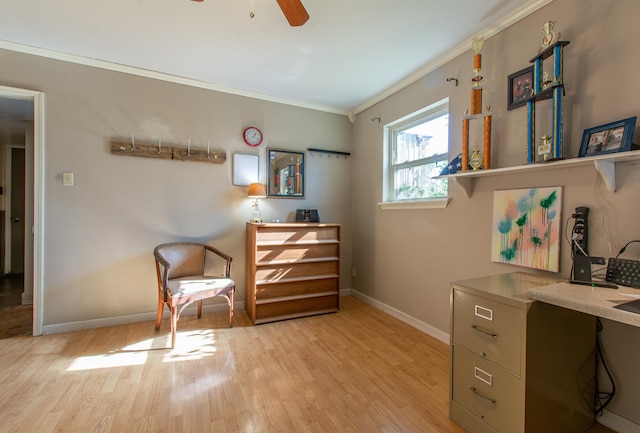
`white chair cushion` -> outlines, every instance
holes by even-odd
[[[224,294],[230,292],[235,286],[234,280],[222,277],[202,276],[190,276],[169,280],[167,284],[167,288],[170,293],[172,298],[177,298],[185,296],[191,296],[202,293],[207,292],[214,294]]]

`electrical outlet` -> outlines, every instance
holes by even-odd
[[[74,181],[73,172],[63,172],[62,175],[62,185],[65,186],[72,186],[74,185]]]
[[[354,268],[352,268],[352,272],[351,274],[352,278],[356,278],[356,269]]]
[[[572,233],[572,248],[574,257],[577,255],[581,255],[588,256],[588,220],[589,208],[585,207],[577,207],[573,216],[575,221]]]

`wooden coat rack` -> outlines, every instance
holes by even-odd
[[[131,141],[111,140],[111,153],[119,155],[172,160],[201,162],[218,164],[222,164],[226,162],[226,152],[221,150],[199,149],[194,149],[190,146],[166,145],[160,142],[156,143],[137,143],[132,137]]]

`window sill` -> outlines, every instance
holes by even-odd
[[[388,202],[382,202],[377,205],[383,210],[402,210],[425,209],[442,209],[447,207],[450,200],[449,198],[445,198],[441,199],[423,200]]]

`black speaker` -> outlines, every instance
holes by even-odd
[[[319,222],[319,212],[315,209],[297,209],[295,219],[296,222]]]

